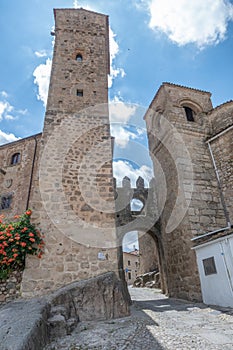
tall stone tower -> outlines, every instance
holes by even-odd
[[[108,20],[107,16],[82,9],[55,9],[55,42],[50,83],[42,140],[39,170],[34,181],[35,185],[30,205],[34,213],[34,220],[40,227],[45,236],[45,254],[41,260],[32,258],[28,259],[23,277],[22,290],[24,295],[42,294],[48,290],[52,290],[71,281],[91,277],[107,271],[117,271],[117,258],[113,187],[111,142],[108,112],[108,86],[107,81],[109,70],[109,49]]]
[[[149,146],[154,165],[155,178],[157,182],[157,198],[160,214],[161,238],[164,250],[167,269],[167,286],[169,295],[187,299],[200,299],[200,286],[195,255],[192,249],[191,238],[226,226],[226,219],[211,158],[206,141],[210,137],[211,129],[209,113],[212,109],[210,93],[164,82],[155,96],[145,117],[149,139]]]

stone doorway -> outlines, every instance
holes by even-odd
[[[165,262],[163,256],[163,251],[156,235],[153,231],[144,232],[141,230],[136,231],[129,231],[124,234],[122,240],[122,244],[120,247],[120,258],[119,263],[122,276],[129,287],[146,287],[160,289],[163,293],[167,293],[167,288],[165,270]]]

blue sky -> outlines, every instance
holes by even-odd
[[[112,75],[109,92],[109,97],[113,104],[113,121],[112,132],[117,137],[114,170],[118,178],[124,175],[131,176],[133,183],[140,174],[149,179],[151,175],[151,164],[147,152],[147,143],[145,135],[145,127],[142,116],[162,82],[166,81],[212,92],[212,101],[215,106],[233,98],[232,84],[233,74],[232,56],[233,52],[233,1],[223,0],[116,0],[83,1],[67,0],[26,0],[14,1],[0,1],[0,39],[2,48],[0,58],[1,75],[0,82],[0,144],[41,132],[45,109],[47,85],[52,52],[52,37],[50,32],[54,24],[53,8],[64,8],[81,7],[108,14],[110,18],[111,35]],[[114,116],[114,108],[120,109],[121,118]]]

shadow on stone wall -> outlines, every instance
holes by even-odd
[[[47,297],[38,298],[29,300],[21,300],[12,302],[4,306],[0,311],[0,328],[1,350],[40,350],[48,343],[56,337],[64,336],[71,333],[79,321],[104,320],[122,317],[129,315],[129,306],[124,294],[124,290],[122,282],[118,279],[115,273],[111,272],[86,280],[79,281],[66,286],[51,294]]]

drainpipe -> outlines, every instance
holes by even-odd
[[[29,187],[27,199],[26,206],[26,210],[28,210],[30,197],[31,193],[32,184],[34,169],[36,155],[37,149],[37,139],[35,135],[34,137],[35,144],[34,148],[34,152],[33,156],[31,172],[30,177]]]
[[[225,218],[226,218],[227,226],[223,228],[209,232],[199,236],[192,238],[191,241],[194,241],[201,238],[218,233],[223,231],[228,230],[232,228],[232,226],[230,222],[229,214],[228,214],[226,205],[221,184],[221,182],[220,178],[215,159],[213,153],[210,143],[214,140],[221,136],[233,128],[233,125],[229,127],[216,135],[205,142],[209,145],[208,146],[209,150],[214,168],[217,179],[219,191],[220,191],[220,197],[224,212]]]

